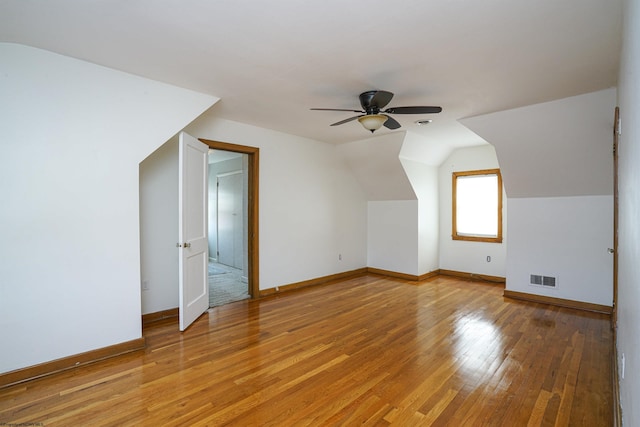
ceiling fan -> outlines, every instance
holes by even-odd
[[[365,129],[369,130],[373,133],[375,130],[380,129],[383,125],[389,129],[397,129],[401,127],[399,123],[387,114],[425,114],[440,113],[443,109],[438,106],[415,106],[393,107],[382,110],[391,100],[395,94],[387,91],[375,90],[360,93],[359,97],[362,110],[321,108],[311,108],[311,110],[332,111],[346,111],[365,114],[358,115],[332,124],[330,126],[337,126],[357,119],[362,124]]]

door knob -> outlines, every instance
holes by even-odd
[[[180,248],[185,247],[183,248],[187,248],[191,247],[191,243],[186,243],[186,242],[182,244],[178,243],[177,242],[176,247]]]
[[[608,248],[608,253],[613,254],[615,252],[613,248]]]

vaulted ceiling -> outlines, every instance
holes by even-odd
[[[452,147],[480,144],[484,141],[457,121],[463,118],[543,102],[615,86],[619,59],[622,17],[621,0],[492,0],[480,1],[446,0],[348,0],[267,0],[138,0],[134,1],[82,0],[3,0],[0,4],[0,41],[29,45],[222,98],[211,112],[219,117],[332,143],[342,143],[365,138],[368,134],[356,121],[333,127],[328,125],[353,115],[347,112],[309,111],[310,107],[335,108],[359,108],[358,93],[377,88],[396,93],[389,106],[440,105],[444,110],[440,115],[395,115],[402,128]],[[415,120],[433,118],[433,124],[417,127]],[[375,134],[393,133],[384,127]]]

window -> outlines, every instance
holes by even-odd
[[[452,186],[453,190],[452,225],[453,230],[452,235],[453,240],[460,240],[502,243],[502,181],[499,168],[489,170],[483,170],[460,172],[454,172]]]

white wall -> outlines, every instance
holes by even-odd
[[[409,132],[396,132],[391,134],[356,141],[338,146],[338,151],[346,158],[350,169],[364,190],[368,201],[368,216],[367,251],[368,266],[381,269],[418,276],[438,269],[438,203],[437,168],[426,161],[432,158],[423,158],[424,151],[419,148],[430,143],[425,139]]]
[[[439,231],[438,168],[424,163],[403,158],[401,153],[401,162],[404,168],[418,199],[418,205],[417,218],[412,221],[417,222],[418,251],[415,255],[417,259],[417,276],[435,271],[439,268]]]
[[[178,138],[175,136],[140,163],[140,234],[141,276],[142,283],[147,282],[148,290],[142,289],[142,314],[153,313],[178,307],[179,300],[178,289],[178,258],[179,252],[175,246],[178,241]]]
[[[620,136],[619,159],[619,270],[618,319],[617,345],[619,358],[625,355],[625,377],[620,379],[620,391],[624,426],[640,426],[640,338],[638,327],[640,319],[640,229],[640,0],[626,0],[625,4],[622,59],[619,81],[618,99],[621,113],[622,132]]]
[[[419,207],[414,187],[407,174],[405,165],[400,160],[400,154],[405,142],[406,132],[396,132],[389,134],[372,137],[339,145],[337,150],[346,160],[350,170],[363,189],[367,202],[367,266],[406,274],[417,275],[419,271],[420,248],[419,241]]]
[[[434,190],[429,198],[425,197],[418,200],[418,210],[419,214],[418,223],[418,275],[429,273],[439,269],[439,206],[437,202],[438,196],[438,191]],[[433,179],[427,182],[437,189],[437,171],[428,171]]]
[[[366,267],[367,234],[367,207],[364,193],[335,147],[325,143],[226,120],[215,118],[215,107],[190,125],[185,131],[198,138],[204,138],[260,148],[259,207],[259,246],[260,290]],[[341,253],[342,260],[337,259]]]
[[[507,200],[503,192],[503,243],[494,243],[452,240],[452,172],[500,168],[495,150],[490,144],[476,147],[456,149],[443,163],[439,169],[440,249],[440,268],[442,269],[501,277],[505,277],[508,234]],[[487,256],[491,256],[491,261],[487,263]]]
[[[606,305],[611,305],[612,273],[612,258],[606,256],[606,249],[612,245],[612,218],[613,164],[611,155],[613,118],[616,89],[609,89],[582,95],[466,119],[462,122],[496,147],[509,206],[508,217],[509,226],[507,239],[508,253],[507,289],[547,296],[550,292],[543,288],[523,285],[524,276],[533,273],[532,269],[550,269],[562,274],[560,288],[552,294],[557,297]],[[563,260],[563,267],[549,259],[543,260],[548,266],[536,262],[543,247]],[[590,262],[591,279],[584,277],[579,271],[569,271]],[[552,211],[556,215],[555,223],[547,218]],[[543,227],[551,228],[555,233],[542,232]],[[515,202],[519,208],[516,212],[510,209]],[[572,249],[568,252],[561,252],[560,248]],[[583,236],[589,236],[593,240],[585,241]],[[584,242],[581,247],[575,242]],[[609,201],[608,210],[604,205]],[[542,215],[544,209],[550,210]]]
[[[612,256],[606,250],[612,246],[612,196],[584,196],[578,197],[534,198],[509,198],[509,235],[507,261],[507,289],[509,290],[610,306],[612,302]],[[554,289],[530,286],[530,274],[535,274],[556,277],[558,286]]]
[[[441,149],[430,148],[438,145],[432,141],[411,132],[405,132],[405,136],[399,156],[402,165],[414,191],[418,199],[418,275],[429,273],[439,269],[439,184],[438,167],[439,163],[436,159],[436,153],[444,155]]]
[[[135,339],[141,337],[138,170],[138,163],[214,102],[216,98],[174,87],[26,46],[0,43],[0,64],[0,187],[4,205],[0,212],[0,234],[4,242],[0,247],[0,341],[6,350],[0,359],[0,373]]]
[[[369,201],[368,206],[368,267],[413,275],[418,275],[418,238],[419,234],[418,223],[418,200],[407,200],[405,201]]]

